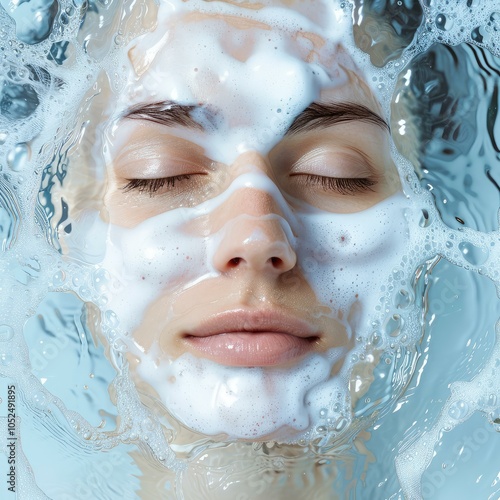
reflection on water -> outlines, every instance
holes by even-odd
[[[105,363],[104,350],[102,346],[96,347],[87,326],[88,319],[84,304],[74,295],[58,293],[49,293],[38,307],[36,313],[25,324],[24,335],[29,351],[32,372],[38,378],[45,381],[44,386],[50,393],[64,401],[66,408],[77,412],[95,427],[104,427],[111,432],[116,426],[116,410],[109,400],[108,388],[116,374],[109,363]],[[65,377],[61,378],[61,373],[66,373]]]
[[[415,269],[396,269],[382,290],[380,310],[392,311],[374,328],[368,344],[379,350],[380,360],[353,406],[354,423],[344,429],[325,407],[320,417],[325,437],[294,451],[275,443],[215,443],[198,435],[194,448],[172,438],[185,435],[185,429],[172,428],[159,401],[139,405],[139,396],[123,371],[120,318],[107,307],[108,299],[120,286],[107,271],[98,266],[102,240],[67,239],[75,250],[72,261],[61,260],[58,230],[72,236],[75,222],[67,200],[58,190],[70,170],[84,164],[97,146],[91,140],[94,123],[87,120],[89,103],[106,97],[105,84],[94,84],[102,65],[113,69],[113,51],[153,25],[155,8],[150,5],[115,1],[77,2],[32,0],[18,3],[0,2],[0,161],[0,400],[0,443],[8,455],[6,387],[14,383],[17,388],[17,470],[19,498],[83,499],[146,498],[174,498],[180,493],[165,471],[170,466],[200,494],[207,482],[220,498],[236,498],[233,487],[250,476],[256,498],[265,494],[267,484],[282,484],[287,497],[294,497],[294,470],[310,498],[335,496],[323,489],[332,482],[339,498],[498,498],[500,487],[494,450],[498,448],[500,417],[498,320],[500,316],[499,289],[500,121],[498,117],[500,68],[500,12],[494,1],[451,3],[435,1],[376,2],[356,1],[341,6],[354,20],[354,41],[376,67],[368,70],[385,106],[390,106],[392,134],[399,152],[409,159],[418,176],[403,159],[400,166],[405,190],[424,207],[405,263]],[[363,385],[363,352],[353,353],[351,383]],[[226,464],[213,449],[238,448],[241,461]],[[301,470],[311,450],[320,456],[314,472]],[[96,187],[89,182],[86,197],[101,196]],[[8,471],[6,458],[0,465],[1,477]],[[92,219],[77,221],[94,229]],[[427,202],[430,191],[437,211]]]
[[[420,137],[420,148],[419,161],[422,184],[431,191],[443,221],[450,227],[459,228],[463,226],[486,232],[498,230],[498,210],[500,198],[498,161],[500,152],[498,141],[498,90],[500,79],[500,61],[488,51],[478,47],[464,44],[453,47],[437,44],[415,58],[408,67],[406,76],[402,75],[402,80],[408,79],[400,94],[410,101],[410,109],[415,113]]]
[[[428,295],[429,309],[425,319],[426,335],[420,347],[421,353],[414,379],[392,413],[384,417],[375,427],[367,446],[377,457],[377,449],[385,449],[384,458],[367,472],[367,498],[389,498],[396,487],[396,479],[388,473],[385,461],[404,456],[410,446],[435,427],[442,414],[443,407],[450,394],[449,385],[459,380],[468,382],[477,380],[491,354],[496,341],[495,326],[500,310],[493,282],[469,271],[459,270],[445,261],[440,261],[433,270],[430,278],[433,282]],[[478,405],[478,400],[485,397],[489,404],[488,411],[493,413],[496,403],[495,399],[496,383],[492,380],[483,393],[473,382],[472,389],[467,396],[467,403],[458,399],[445,416],[448,420],[449,430],[436,436],[436,446],[432,448],[433,439],[429,439],[426,450],[435,450],[436,456],[429,463],[425,463],[426,471],[422,480],[424,498],[447,498],[459,482],[466,497],[483,497],[492,487],[496,473],[492,462],[496,446],[496,434],[484,414],[478,413],[473,423],[467,420],[469,410]],[[405,477],[407,481],[418,480],[417,459],[408,462],[408,473]],[[476,431],[489,436],[479,443],[470,444],[467,440]],[[481,462],[473,481],[470,466],[475,459]],[[401,440],[396,443],[391,438],[396,432]],[[464,481],[453,474],[464,472]],[[474,304],[475,315],[470,314],[470,304]],[[462,425],[455,427],[456,423],[465,421]]]

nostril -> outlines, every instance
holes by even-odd
[[[271,263],[273,267],[278,268],[282,266],[283,262],[281,258],[275,257],[271,257]]]
[[[278,257],[272,257],[268,259],[268,261],[274,269],[279,269],[283,267],[284,263],[282,259]],[[239,266],[240,264],[244,259],[240,257],[236,257],[231,259],[230,259],[227,264],[229,268],[234,268]]]

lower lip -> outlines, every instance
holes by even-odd
[[[230,366],[255,367],[274,366],[284,364],[298,359],[311,351],[317,339],[316,337],[302,338],[285,333],[267,332],[236,332],[218,334],[205,337],[188,336],[184,338],[191,348],[200,353],[202,357],[209,359],[223,365]]]

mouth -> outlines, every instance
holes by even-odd
[[[320,334],[307,322],[276,311],[254,311],[236,310],[216,314],[204,321],[198,328],[182,334],[182,340],[188,349],[194,354],[227,366],[255,367],[280,366],[295,362],[314,350],[320,343]]]

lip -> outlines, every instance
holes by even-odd
[[[197,328],[182,334],[182,341],[187,344],[188,348],[201,356],[226,366],[258,367],[269,366],[276,366],[292,362],[312,351],[319,342],[320,334],[314,327],[307,322],[275,310],[246,311],[242,309],[215,314],[203,321]]]

